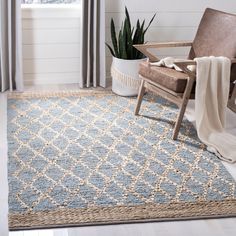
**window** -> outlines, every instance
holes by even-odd
[[[65,4],[80,3],[81,0],[22,0],[20,1],[24,4]]]

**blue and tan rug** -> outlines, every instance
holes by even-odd
[[[236,216],[236,183],[219,160],[212,154],[206,151],[204,146],[198,139],[192,124],[187,121],[183,123],[178,141],[173,141],[171,137],[177,110],[174,105],[159,97],[149,97],[144,101],[141,109],[140,116],[134,117],[134,110],[137,99],[119,97],[105,92],[90,94],[59,94],[44,96],[11,95],[8,100],[8,134],[9,156],[8,170],[9,188],[9,229],[45,228],[60,226],[71,226],[153,221]]]

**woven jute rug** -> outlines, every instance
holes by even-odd
[[[136,99],[116,96],[108,92],[78,93],[61,92],[52,94],[20,94],[10,95],[8,101],[8,142],[9,154],[8,169],[9,191],[9,226],[11,230],[22,229],[121,223],[221,217],[230,217],[236,215],[236,183],[219,160],[212,154],[206,151],[204,146],[198,139],[192,124],[184,120],[178,141],[171,140],[174,121],[178,112],[174,105],[159,97],[149,96],[144,100],[139,117],[134,115]]]

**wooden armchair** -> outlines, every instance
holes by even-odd
[[[149,61],[158,61],[159,59],[152,53],[147,50],[153,48],[176,47],[184,47],[188,46],[191,47],[188,60],[179,61],[175,63],[183,72],[176,71],[176,70],[164,67],[151,66],[148,61],[140,64],[139,74],[142,80],[139,91],[137,105],[135,111],[135,115],[138,115],[143,97],[146,90],[154,92],[176,104],[180,109],[175,126],[173,136],[173,140],[177,139],[178,134],[189,99],[194,99],[195,95],[195,91],[196,73],[188,69],[188,65],[195,65],[195,61],[193,59],[197,57],[210,56],[224,56],[230,58],[232,63],[231,69],[230,90],[229,101],[228,106],[236,113],[236,107],[235,103],[236,95],[236,45],[236,15],[230,14],[212,9],[207,8],[201,20],[197,33],[193,42],[181,42],[159,43],[149,43],[141,45],[133,45],[136,48],[149,58]]]

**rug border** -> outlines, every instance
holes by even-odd
[[[23,227],[13,228],[9,228],[9,231],[13,232],[16,231],[20,231],[25,230],[23,231],[34,230],[38,230],[57,229],[69,228],[84,227],[92,227],[101,226],[118,225],[129,224],[152,223],[171,222],[189,221],[196,220],[206,220],[221,219],[232,218],[236,218],[236,214],[232,214],[234,215],[224,215],[210,216],[194,217],[172,218],[150,219],[151,220],[133,220],[127,221],[111,222],[91,223],[78,224],[58,225],[42,226],[41,228],[40,226],[36,227]]]
[[[42,98],[61,97],[78,97],[96,95],[109,95],[120,96],[115,94],[110,90],[102,89],[101,90],[87,89],[82,89],[80,90],[71,90],[51,91],[37,91],[17,92],[10,92],[7,94],[7,98],[10,99],[23,99],[38,98]]]
[[[216,201],[203,201],[195,203],[181,203],[159,204],[151,204],[132,206],[121,206],[97,208],[73,209],[70,210],[66,209],[59,209],[54,211],[20,214],[9,214],[9,230],[14,231],[19,230],[42,229],[55,228],[91,226],[120,224],[141,223],[169,221],[191,220],[202,219],[225,218],[229,218],[236,217],[236,199],[230,199],[232,200]]]
[[[205,219],[236,217],[236,199],[230,199],[232,200],[216,201],[206,201],[191,203],[150,204],[133,206],[123,206],[98,208],[78,209],[59,209],[54,211],[20,214],[9,213],[9,230],[13,231],[20,230],[43,229],[56,228],[89,226],[108,225],[120,224],[143,223],[170,221]],[[75,97],[92,96],[116,95],[110,91],[106,90],[101,90],[97,91],[93,90],[80,91],[75,91],[36,92],[12,93],[8,93],[8,99],[22,99],[39,98],[62,97]],[[85,219],[86,215],[95,219],[93,220],[89,219],[89,222],[79,220],[80,217]],[[73,219],[66,219],[68,215],[72,215]],[[117,209],[122,211],[114,214],[114,210],[118,210]],[[46,222],[46,224],[36,222]],[[50,219],[53,223],[49,224]],[[139,209],[138,212],[135,210]]]

